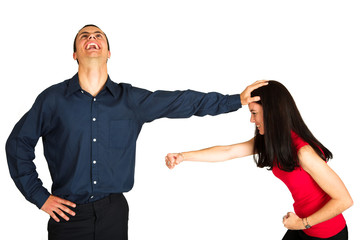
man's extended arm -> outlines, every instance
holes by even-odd
[[[207,93],[203,93],[190,90],[184,91],[157,91],[153,92],[146,90],[126,85],[127,90],[130,96],[134,109],[136,109],[140,119],[144,122],[150,122],[156,119],[165,117],[170,118],[187,118],[193,115],[199,116],[210,115],[216,115],[234,111],[253,101],[259,101],[258,97],[251,98],[251,91],[259,87],[266,85],[268,81],[258,81],[249,86],[239,95],[224,95],[215,92]]]

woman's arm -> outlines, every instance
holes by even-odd
[[[301,148],[298,153],[299,161],[301,166],[331,198],[323,207],[313,214],[307,217],[307,223],[312,226],[328,220],[336,216],[352,206],[353,201],[346,187],[340,178],[328,165],[325,161],[318,156],[311,146],[308,145]],[[284,221],[285,228],[294,229],[304,229],[305,227],[302,219],[301,219],[294,214],[288,214],[288,217]]]
[[[213,162],[219,162],[228,160],[236,158],[239,158],[247,156],[252,155],[254,150],[254,138],[246,142],[231,145],[223,146],[216,146],[196,151],[192,151],[180,153],[171,153],[167,154],[166,159],[166,165],[171,169],[183,161],[190,161]]]

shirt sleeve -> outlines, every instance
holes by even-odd
[[[156,119],[165,117],[170,118],[187,118],[193,115],[199,116],[212,115],[216,115],[230,112],[238,110],[241,106],[240,95],[224,95],[215,92],[207,93],[203,93],[191,90],[181,91],[157,91],[153,92],[146,90],[130,86],[130,92],[133,103],[143,122],[150,122]]]
[[[49,114],[46,110],[40,96],[39,96],[32,107],[20,120],[15,126],[10,135],[6,143],[6,153],[10,174],[17,187],[28,201],[32,202],[34,204],[40,209],[50,195],[46,188],[43,187],[42,181],[38,178],[38,174],[36,170],[36,167],[33,161],[35,158],[35,147],[39,139],[42,135],[50,122],[49,118]]]

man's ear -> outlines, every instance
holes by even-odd
[[[77,60],[76,52],[74,52],[73,55],[73,59],[76,60]]]

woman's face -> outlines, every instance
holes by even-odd
[[[263,135],[264,135],[264,131],[263,114],[263,109],[262,105],[261,105],[257,103],[250,103],[248,106],[251,113],[251,117],[250,121],[255,124],[258,129],[260,134]]]

